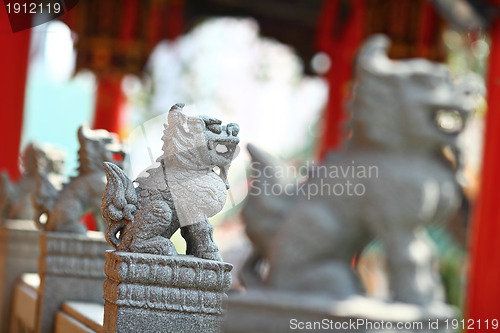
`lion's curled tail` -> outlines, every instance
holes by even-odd
[[[269,243],[282,224],[293,203],[293,199],[288,195],[275,196],[270,193],[269,188],[274,185],[284,186],[288,186],[284,179],[276,178],[272,172],[268,173],[268,169],[278,165],[282,165],[282,163],[253,145],[249,144],[247,148],[252,159],[250,179],[251,179],[251,184],[248,197],[245,205],[242,211],[242,215],[245,222],[248,236],[256,242],[263,243]]]
[[[103,218],[107,221],[108,225],[105,237],[108,242],[116,248],[120,245],[120,240],[117,236],[118,232],[124,228],[127,222],[133,223],[134,219],[134,213],[136,212],[137,196],[132,182],[120,168],[114,164],[109,162],[104,162],[103,166],[107,179],[107,184],[102,199],[101,211]]]

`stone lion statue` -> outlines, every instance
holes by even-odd
[[[86,227],[78,221],[85,213],[92,213],[98,222],[98,227],[103,225],[100,211],[101,197],[106,185],[105,173],[102,169],[102,162],[109,161],[122,160],[125,153],[124,147],[120,144],[116,135],[105,130],[91,130],[85,126],[81,126],[78,130],[78,137],[80,148],[78,153],[79,161],[78,175],[74,177],[59,190],[54,187],[49,180],[46,173],[40,171],[37,175],[37,183],[33,201],[36,224],[45,231],[53,231],[86,234]],[[42,214],[46,214],[46,221],[41,220]]]
[[[157,160],[157,165],[147,171],[147,177],[140,177],[135,181],[137,188],[120,168],[110,163],[103,163],[108,182],[102,198],[102,215],[109,225],[106,234],[107,241],[119,251],[172,255],[177,253],[169,238],[181,227],[181,235],[185,238],[187,245],[186,254],[202,258],[221,261],[217,245],[213,241],[213,228],[207,218],[215,215],[222,209],[226,201],[227,189],[227,172],[238,144],[239,125],[233,123],[223,126],[220,120],[204,116],[187,117],[182,111],[184,104],[176,104],[169,111],[163,137],[163,153]],[[220,169],[220,175],[213,171],[216,167]]]
[[[62,184],[64,157],[63,152],[54,147],[45,145],[41,146],[31,142],[24,150],[22,160],[23,170],[22,175],[17,183],[13,183],[6,172],[2,171],[1,175],[0,196],[0,201],[1,205],[0,210],[1,220],[12,219],[24,219],[33,220],[32,196],[36,188],[36,176],[38,172],[42,172],[46,174],[48,179],[55,188]]]
[[[353,259],[373,240],[379,240],[386,249],[390,292],[393,301],[414,304],[425,308],[444,305],[444,294],[438,273],[435,271],[433,249],[425,230],[429,224],[446,221],[457,209],[462,199],[458,181],[461,167],[461,158],[457,139],[474,107],[473,91],[467,86],[454,83],[446,66],[420,59],[400,61],[389,60],[386,53],[389,43],[385,36],[375,36],[367,41],[359,52],[357,60],[354,96],[350,106],[352,113],[350,138],[341,151],[329,153],[322,165],[311,167],[307,181],[300,184],[285,183],[274,171],[281,163],[252,145],[248,147],[252,159],[251,182],[249,195],[242,212],[248,236],[253,243],[254,251],[243,268],[242,279],[248,288],[256,287],[282,291],[305,293],[338,300],[364,294],[364,288],[352,264]],[[283,193],[276,195],[276,186],[281,186]]]

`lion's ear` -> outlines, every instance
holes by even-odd
[[[89,124],[83,123],[78,129],[78,139],[81,146],[86,140],[89,137],[89,133],[90,129],[88,125]]]
[[[392,64],[387,55],[387,52],[390,45],[390,41],[387,36],[378,34],[369,38],[361,47],[356,58],[356,66],[358,71],[365,71],[378,74],[378,75],[385,74]]]

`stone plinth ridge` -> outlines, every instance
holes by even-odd
[[[40,261],[39,273],[50,275],[70,277],[106,278],[103,269],[105,262],[105,252],[111,248],[103,238],[90,238],[86,236],[79,236],[71,234],[55,233],[42,233],[40,238],[43,260]]]
[[[12,229],[4,229],[0,234],[0,244],[6,247],[6,250],[9,255],[15,257],[37,257],[39,252],[38,246],[39,232],[34,230],[22,230]]]
[[[86,235],[69,234],[57,232],[41,232],[40,237],[40,247],[39,272],[41,280],[37,302],[37,314],[36,333],[50,333],[54,331],[56,313],[67,300],[84,302],[102,303],[102,284],[105,279],[104,268],[106,250],[111,248],[104,239],[103,235],[90,232]]]
[[[104,299],[109,302],[121,307],[143,308],[145,309],[219,315],[223,314],[223,304],[226,297],[224,293],[229,289],[231,282],[230,272],[232,268],[230,264],[181,255],[177,256],[163,256],[139,253],[117,252],[108,251],[105,271],[108,278],[104,284]]]

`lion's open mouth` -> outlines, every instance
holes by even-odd
[[[443,132],[449,134],[457,134],[463,131],[465,124],[462,114],[458,110],[450,109],[438,109],[434,114],[434,121],[437,127]]]
[[[215,149],[217,153],[217,154],[222,155],[222,156],[227,158],[231,158],[233,155],[237,145],[237,143],[233,142],[215,142]]]
[[[238,144],[239,139],[238,141],[237,137],[233,137],[227,140],[209,141],[208,144],[208,149],[211,150],[215,150],[217,154],[227,158],[231,158],[233,155],[235,151]]]
[[[125,147],[118,143],[114,142],[106,145],[106,150],[110,152],[111,156],[111,160],[110,161],[120,166],[121,167],[122,166],[124,161],[127,154]]]
[[[217,144],[215,148],[216,150],[219,154],[223,154],[229,151],[229,150],[226,145],[222,144]]]

